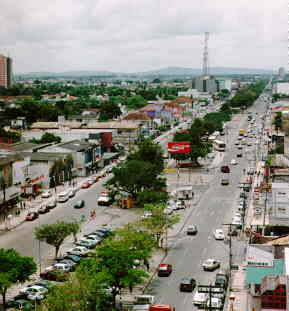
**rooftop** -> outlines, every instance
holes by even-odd
[[[38,144],[26,142],[21,142],[19,143],[11,144],[10,146],[11,150],[18,152],[27,150],[35,148],[41,146]]]
[[[122,119],[125,120],[151,120],[151,118],[146,114],[142,112],[134,112],[130,113]]]
[[[270,275],[280,275],[284,273],[284,260],[280,259],[277,259],[273,261],[273,265],[272,267],[268,266],[264,267],[256,266],[247,266],[246,269],[246,284],[261,284],[263,278]]]

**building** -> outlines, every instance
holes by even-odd
[[[12,82],[12,59],[3,55],[0,55],[0,86],[7,88],[11,86]]]
[[[41,152],[56,153],[66,153],[70,154],[73,160],[74,166],[76,170],[76,176],[88,176],[96,167],[97,163],[100,159],[101,150],[98,145],[91,144],[83,140],[73,140],[73,141],[61,143],[50,146],[46,148],[41,149]]]
[[[289,217],[289,187],[288,183],[277,183],[273,182],[272,185],[272,202],[271,211],[269,217],[269,223],[272,225],[288,225]]]
[[[199,76],[201,77],[196,77],[194,81],[195,85],[195,88],[200,92],[212,93],[216,93],[218,90],[218,86],[217,82],[215,78],[210,76]]]
[[[284,67],[280,67],[278,70],[278,79],[280,80],[284,80],[285,76],[285,68]]]
[[[216,82],[218,87],[218,91],[220,91],[224,89],[227,89],[230,93],[232,89],[232,79],[228,78],[216,78]]]
[[[273,94],[282,94],[289,95],[289,82],[276,82],[275,84],[274,82],[273,89]]]

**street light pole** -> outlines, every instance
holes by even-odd
[[[229,226],[229,290],[231,287],[231,278],[232,262],[232,234],[231,230],[232,224],[230,223],[228,224],[222,224],[225,226]]]

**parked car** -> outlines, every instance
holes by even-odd
[[[196,285],[196,280],[192,278],[183,278],[180,283],[180,291],[185,292],[192,292],[194,289]]]
[[[208,297],[208,293],[204,293],[196,291],[196,292],[193,298],[193,304],[198,306],[201,307],[205,305]]]
[[[32,221],[38,218],[39,216],[37,212],[29,212],[26,216],[26,221]]]
[[[50,190],[46,190],[48,191],[43,192],[41,195],[42,198],[48,198],[52,195]]]
[[[36,286],[40,286],[44,287],[48,289],[48,291],[54,287],[55,287],[55,284],[52,283],[45,280],[42,280],[40,279],[28,285],[27,287],[30,287],[36,285]]]
[[[197,226],[195,225],[190,225],[189,227],[188,225],[187,231],[187,235],[196,235],[198,231],[197,228]]]
[[[170,264],[160,264],[158,268],[158,276],[160,277],[169,276],[172,272],[172,265]]]
[[[84,207],[85,205],[85,201],[84,200],[80,200],[76,202],[73,207],[76,209],[79,209]]]
[[[57,263],[53,265],[46,268],[45,271],[51,271],[56,270],[70,272],[71,270],[70,266],[64,263],[59,263],[61,262]]]
[[[242,153],[238,153],[237,152],[236,157],[242,157]]]
[[[152,217],[152,213],[148,211],[145,211],[143,215],[142,214],[141,218],[144,219]]]
[[[234,159],[232,159],[230,163],[232,165],[237,165],[239,163]]]
[[[219,268],[220,266],[220,261],[219,261],[215,259],[207,259],[202,265],[204,271],[213,271]]]
[[[75,266],[78,264],[76,263],[70,259],[64,259],[60,261],[59,264],[67,265],[71,268],[70,269],[69,271],[73,271],[75,270]]]
[[[20,289],[19,294],[24,295],[26,298],[29,294],[33,294],[37,293],[44,296],[48,293],[48,289],[42,286],[34,285],[33,286],[22,288],[24,289]]]
[[[50,210],[50,208],[46,205],[44,205],[40,207],[37,212],[39,213],[37,214],[44,214],[49,212]]]
[[[226,166],[221,166],[221,172],[224,173],[230,173],[230,169],[229,166],[225,165]]]
[[[224,233],[222,229],[216,229],[214,233],[214,236],[215,240],[224,240],[225,236],[224,237]]]
[[[82,189],[86,189],[90,187],[92,185],[90,183],[86,182],[84,182],[81,186]]]
[[[45,205],[50,209],[52,209],[56,207],[57,205],[57,201],[58,200],[54,199],[50,201]]]
[[[94,241],[90,239],[82,239],[78,241],[75,244],[79,246],[83,246],[89,249],[91,249],[95,248],[98,243],[99,242]]]
[[[76,246],[78,247],[75,247],[67,251],[68,254],[71,254],[79,256],[85,256],[89,253],[89,249],[85,248],[87,247],[80,246]]]
[[[80,262],[82,258],[79,256],[70,254],[66,254],[68,255],[65,255],[63,259],[68,259],[76,263],[76,264],[80,263]]]

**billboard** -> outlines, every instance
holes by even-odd
[[[190,153],[190,142],[168,142],[168,152],[172,154],[183,154]]]

